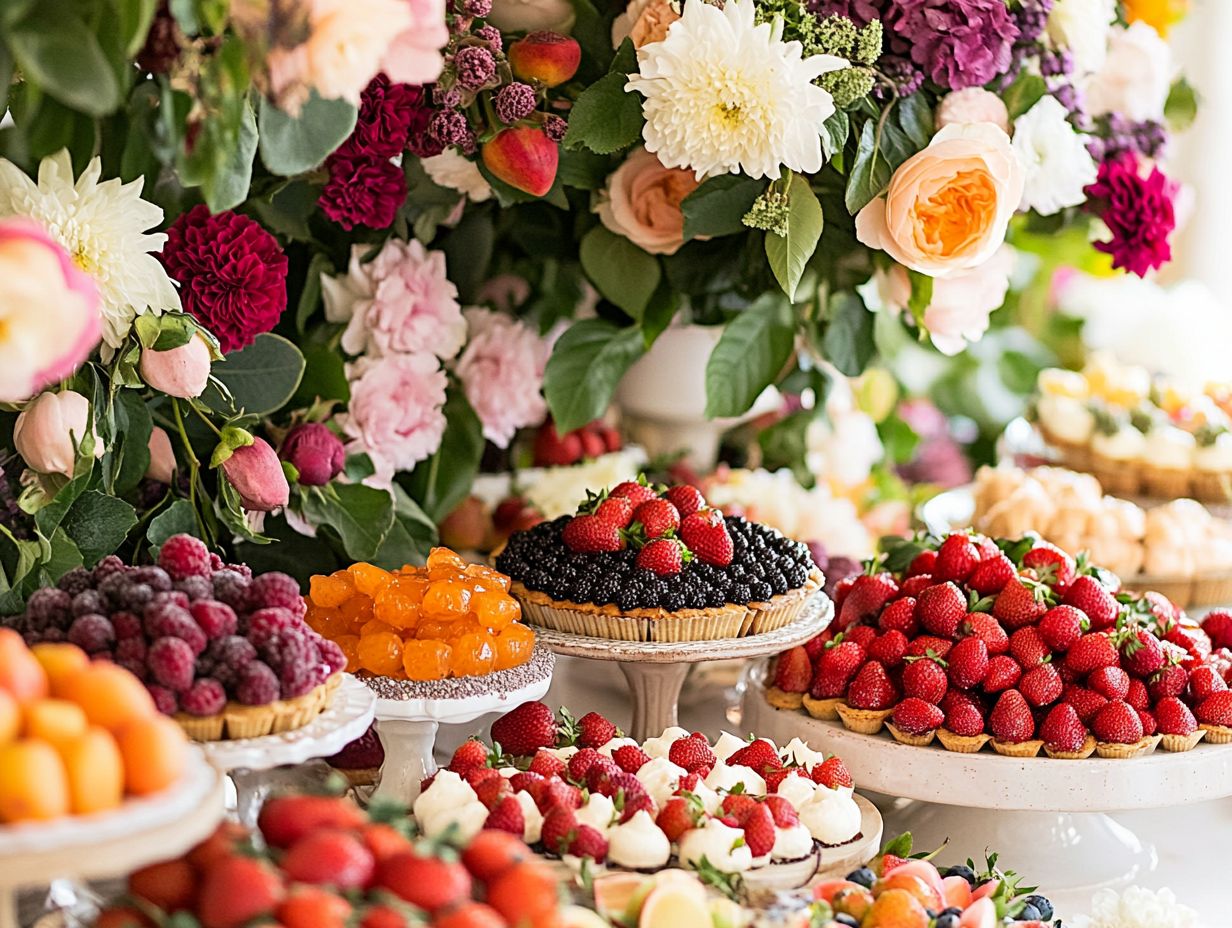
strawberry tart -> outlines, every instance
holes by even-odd
[[[711,508],[694,486],[654,487],[641,478],[590,496],[575,513],[514,534],[496,560],[497,569],[513,578],[512,593],[521,603],[526,621],[548,628],[587,636],[624,640],[673,642],[733,638],[773,631],[793,622],[822,587],[823,579],[806,547],[767,527]]]

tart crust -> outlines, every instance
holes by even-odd
[[[291,731],[305,726],[327,707],[334,692],[341,683],[342,673],[334,673],[322,684],[305,694],[288,700],[279,700],[260,706],[246,706],[236,702],[228,702],[222,711],[214,715],[201,717],[178,713],[173,717],[191,740],[199,742],[226,740],[237,740]]]
[[[1232,727],[1212,724],[1208,723],[1201,723],[1200,728],[1206,732],[1206,741],[1211,744],[1225,744],[1232,743]]]
[[[900,729],[890,722],[886,722],[885,726],[896,741],[910,746],[927,746],[931,744],[937,735],[937,728],[921,734],[910,734]]]
[[[1188,734],[1164,734],[1160,736],[1161,740],[1159,745],[1163,750],[1171,752],[1185,752],[1193,749],[1209,733],[1204,729],[1200,728]]]
[[[1145,737],[1134,743],[1126,744],[1103,742],[1097,742],[1096,751],[1100,757],[1112,759],[1126,759],[1140,756],[1151,753],[1162,738],[1158,735]]]
[[[937,736],[944,748],[950,752],[970,754],[977,753],[991,740],[991,736],[985,733],[974,736],[964,736],[956,734],[943,727],[937,730]]]
[[[1043,740],[1033,739],[1017,743],[1003,741],[993,738],[991,744],[996,752],[1004,756],[1020,758],[1032,758],[1037,756],[1043,746]]]
[[[1097,745],[1096,739],[1092,736],[1088,735],[1085,739],[1081,748],[1076,751],[1065,751],[1055,750],[1051,748],[1045,743],[1044,750],[1047,756],[1054,759],[1087,759],[1095,752]]]
[[[835,697],[819,699],[815,699],[806,693],[802,699],[803,708],[814,718],[824,720],[836,720],[839,716],[838,707],[843,701],[841,697]]]
[[[805,694],[789,692],[775,686],[770,686],[766,691],[767,702],[776,709],[783,709],[792,710],[801,708]]]
[[[877,734],[893,713],[892,709],[882,710],[862,709],[854,708],[844,703],[839,703],[836,707],[837,713],[847,729],[864,734]]]

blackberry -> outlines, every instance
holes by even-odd
[[[640,607],[641,601],[641,590],[631,587],[626,587],[617,594],[616,599],[616,603],[619,609],[623,611],[630,611]]]
[[[92,578],[89,572],[83,567],[76,567],[67,572],[59,579],[57,586],[71,597],[92,588]]]
[[[139,612],[150,602],[154,595],[154,591],[152,587],[144,583],[128,582],[124,587],[122,593],[122,599],[119,605],[133,612]]]
[[[114,628],[109,620],[101,614],[87,613],[75,619],[68,631],[68,640],[90,654],[95,654],[109,649],[114,645],[116,637]]]
[[[685,600],[683,594],[678,590],[672,590],[667,593],[661,602],[662,607],[669,611],[677,611],[684,608],[684,604]]]
[[[189,597],[190,601],[194,601],[213,598],[213,587],[211,579],[201,576],[194,575],[175,581],[175,589],[184,593]]]
[[[699,609],[705,607],[706,603],[706,593],[701,587],[693,587],[684,591],[685,608]]]
[[[726,602],[727,598],[723,591],[717,587],[713,587],[708,591],[707,598],[707,605],[713,608],[722,607]]]
[[[124,608],[124,594],[131,582],[124,572],[113,572],[105,574],[99,579],[97,588],[98,592],[104,596],[112,608]]]
[[[106,597],[98,591],[93,589],[87,589],[78,593],[73,597],[71,609],[74,616],[82,616],[90,614],[102,614],[109,611],[108,603]]]
[[[749,585],[751,601],[765,601],[769,599],[772,594],[770,586],[766,582],[759,580]]]

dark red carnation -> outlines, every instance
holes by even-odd
[[[348,231],[358,225],[380,230],[389,227],[407,194],[406,180],[401,168],[387,159],[351,155],[340,149],[327,159],[329,178],[320,195],[318,202],[327,217]]]
[[[1086,209],[1099,217],[1110,231],[1110,240],[1093,243],[1096,249],[1112,256],[1114,268],[1123,268],[1141,277],[1171,260],[1170,236],[1175,227],[1174,201],[1178,187],[1155,166],[1144,177],[1135,153],[1127,152],[1101,164],[1096,181],[1084,189],[1088,198]]]
[[[405,84],[394,84],[382,73],[373,78],[363,93],[355,129],[342,147],[351,155],[364,154],[371,156],[389,158],[401,154],[405,148],[414,113],[424,95],[422,87]]]
[[[159,257],[171,277],[179,283],[181,300],[184,308],[218,338],[223,353],[229,353],[251,344],[257,334],[273,330],[287,304],[286,280],[289,262],[273,236],[254,220],[229,210],[212,215],[206,205],[198,205],[180,216],[167,231],[167,241]]]

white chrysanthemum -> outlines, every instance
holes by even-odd
[[[1175,895],[1168,889],[1162,889],[1157,892],[1137,886],[1126,889],[1120,896],[1114,890],[1100,890],[1092,899],[1092,916],[1079,916],[1073,920],[1074,928],[1194,928],[1198,924],[1197,913],[1192,909],[1177,902]]]
[[[1047,24],[1047,33],[1055,44],[1071,52],[1074,60],[1074,73],[1080,77],[1099,70],[1104,62],[1109,31],[1116,18],[1116,0],[1058,0],[1052,5]]]
[[[137,315],[181,309],[179,295],[164,268],[151,252],[160,251],[167,237],[163,234],[146,234],[146,230],[161,224],[163,209],[140,198],[144,180],[140,178],[124,185],[118,178],[100,182],[101,160],[94,157],[75,183],[68,151],[63,150],[41,161],[37,184],[12,162],[0,158],[0,216],[26,216],[37,222],[70,254],[76,266],[95,279],[101,297],[104,345],[113,350],[121,344]]]
[[[1077,132],[1069,121],[1067,109],[1054,97],[1045,95],[1027,112],[1015,120],[1012,146],[1025,171],[1025,184],[1019,209],[1033,209],[1041,215],[1052,215],[1064,208],[1081,204],[1085,199],[1084,188],[1095,181],[1098,167],[1087,149],[1085,136]]]
[[[803,58],[801,43],[781,41],[781,23],[754,25],[754,0],[728,0],[723,9],[701,2],[686,3],[682,18],[672,25],[665,40],[638,49],[639,74],[631,75],[625,89],[643,94],[644,134],[647,149],[656,153],[665,166],[692,169],[698,178],[740,171],[754,178],[779,177],[781,167],[812,174],[824,165],[820,140],[824,122],[835,110],[832,96],[812,82],[821,74],[849,66],[845,60],[825,54]]]

